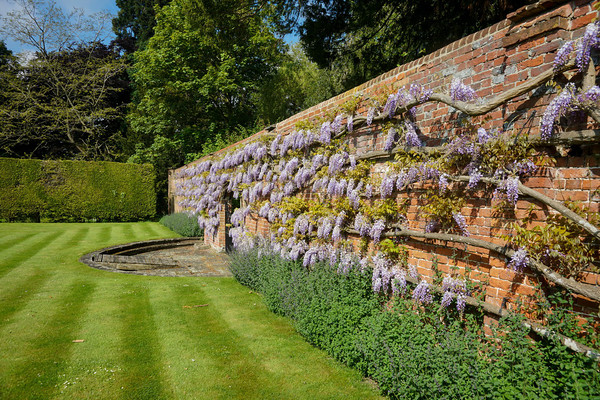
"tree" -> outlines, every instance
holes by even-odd
[[[0,67],[3,67],[7,65],[13,55],[12,51],[7,48],[5,43],[3,42],[5,41],[0,41]]]
[[[273,76],[264,83],[258,94],[258,116],[265,124],[272,124],[283,120],[301,111],[330,98],[342,90],[340,82],[336,80],[331,71],[327,69],[319,68],[316,63],[309,60],[298,42],[291,49]]]
[[[156,10],[168,4],[171,0],[116,0],[116,4],[120,9],[117,16],[112,21],[113,30],[117,37],[116,42],[129,53],[143,47],[152,36],[156,22],[155,18]]]
[[[6,155],[21,157],[50,158],[107,159],[118,159],[122,150],[122,128],[124,121],[125,106],[129,99],[127,77],[125,66],[114,49],[99,43],[91,43],[70,49],[48,54],[48,58],[34,58],[24,65],[14,62],[2,74],[1,85],[6,98],[0,105],[0,114],[3,126],[0,136],[1,151]]]
[[[0,82],[5,95],[0,105],[0,114],[3,126],[0,132],[0,147],[3,154],[20,157],[98,159],[115,159],[120,157],[122,142],[122,127],[126,102],[128,101],[128,84],[124,61],[114,47],[105,45],[98,41],[105,33],[107,17],[104,13],[87,18],[80,10],[67,14],[53,2],[46,3],[38,0],[19,0],[20,8],[4,17],[1,33],[36,50],[27,62],[20,64],[14,60],[3,70]]]
[[[462,0],[441,2],[436,0],[423,1],[373,0],[334,0],[318,1],[295,1],[302,11],[303,19],[301,23],[296,24],[303,45],[310,59],[314,61],[321,67],[333,67],[341,74],[347,89],[362,83],[401,64],[406,63],[473,32],[484,28],[504,18],[507,13],[530,2],[526,0],[482,0],[472,1]]]
[[[146,48],[136,53],[132,76],[137,89],[136,98],[129,116],[130,129],[148,146],[158,136],[180,142],[185,154],[201,151],[203,142],[217,133],[228,133],[238,126],[248,127],[254,125],[256,118],[256,95],[262,83],[272,75],[281,57],[283,43],[264,22],[259,7],[249,0],[226,0],[222,1],[204,0],[174,0],[159,12],[154,36],[150,39]],[[175,166],[184,160],[173,160]]]

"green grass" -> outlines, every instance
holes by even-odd
[[[0,399],[352,399],[369,399],[380,398],[376,390],[357,374],[309,345],[296,333],[288,321],[269,312],[259,296],[230,278],[168,278],[127,275],[95,270],[76,261],[82,254],[119,243],[176,236],[170,231],[156,222],[117,224],[0,224]],[[209,304],[205,307],[187,308],[183,306]]]

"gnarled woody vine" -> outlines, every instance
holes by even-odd
[[[592,215],[579,205],[560,203],[522,184],[521,179],[546,164],[547,159],[534,149],[537,142],[550,143],[557,138],[555,126],[558,120],[574,111],[584,112],[600,123],[600,88],[594,85],[596,72],[589,52],[600,47],[599,24],[588,25],[583,37],[575,42],[568,42],[557,52],[555,64],[545,73],[487,101],[476,101],[477,94],[457,79],[452,80],[448,94],[435,93],[416,84],[389,94],[383,107],[374,102],[366,116],[354,116],[357,104],[350,105],[346,111],[319,124],[307,120],[300,129],[286,136],[263,136],[256,141],[181,170],[176,194],[182,207],[199,216],[199,222],[209,235],[216,232],[224,199],[230,195],[243,200],[243,207],[236,209],[231,217],[234,245],[243,251],[266,241],[250,234],[245,228],[245,220],[252,212],[271,222],[271,235],[265,248],[286,258],[301,259],[308,269],[319,260],[337,264],[341,273],[351,268],[372,266],[374,291],[399,295],[408,293],[407,280],[417,282],[411,296],[418,302],[431,302],[433,288],[430,282],[419,278],[414,267],[407,265],[402,243],[397,238],[406,237],[458,242],[488,249],[508,257],[507,267],[519,272],[529,266],[549,281],[599,302],[600,288],[574,279],[597,259],[597,245],[600,233]],[[568,83],[547,107],[541,122],[539,138],[529,137],[528,133],[484,129],[472,125],[449,143],[424,151],[413,108],[428,102],[441,102],[469,116],[483,115],[512,99],[549,82],[557,75],[575,69],[585,75],[579,87]],[[469,237],[469,228],[460,212],[467,193],[493,187],[493,197],[512,207],[522,195],[553,208],[564,220],[561,226],[569,247],[568,252],[550,242],[539,245],[545,250],[534,252],[517,237],[507,238],[505,247]],[[387,135],[384,150],[359,159],[350,153],[346,137],[357,129],[378,124]],[[457,273],[446,277],[442,286],[442,306],[453,304],[462,311],[471,293],[464,278]],[[424,231],[410,230],[406,208],[398,195],[408,191],[420,193],[424,203],[421,214],[425,227]],[[371,159],[394,156],[394,162],[374,165]],[[359,257],[349,234],[361,236]],[[370,244],[373,250],[369,255],[366,250]]]

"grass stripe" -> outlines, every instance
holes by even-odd
[[[34,339],[20,347],[20,357],[8,364],[2,373],[8,375],[8,379],[2,383],[4,394],[9,398],[17,398],[18,393],[30,393],[29,399],[46,399],[52,396],[56,390],[61,373],[68,363],[72,347],[77,345],[72,342],[78,330],[78,323],[87,310],[87,304],[94,290],[95,285],[81,281],[76,281],[70,285],[59,299],[52,315],[47,318],[37,331]],[[27,329],[27,326],[21,326],[20,329]],[[19,328],[13,326],[13,332]]]
[[[0,239],[0,252],[2,252],[9,249],[24,240],[26,240],[34,236],[34,233],[24,233],[15,235],[13,234],[9,234],[3,235]]]
[[[64,233],[64,231],[58,234],[51,232],[44,235],[39,239],[37,234],[36,236],[39,240],[32,243],[30,241],[20,243],[23,246],[15,246],[13,249],[21,250],[10,257],[0,260],[0,279],[2,277],[27,261],[35,257],[44,251],[47,247],[52,245],[52,243],[59,240]],[[30,247],[26,249],[22,247],[27,245]]]
[[[122,350],[120,338],[118,333],[121,328],[121,317],[124,312],[118,299],[123,292],[122,274],[111,279],[104,279],[99,282],[87,308],[87,313],[81,322],[77,338],[85,341],[74,346],[68,365],[59,376],[58,385],[55,395],[61,399],[114,399],[119,397],[122,390],[119,380],[119,376],[125,374],[120,357]]]
[[[133,399],[137,398],[262,399],[324,399],[333,398],[362,399],[377,398],[373,392],[364,393],[359,377],[352,382],[349,372],[303,341],[293,330],[288,321],[269,312],[259,298],[230,278],[165,278],[116,274],[86,268],[76,261],[84,253],[114,244],[143,240],[155,236],[172,237],[176,235],[157,223],[119,224],[1,224],[0,229],[11,234],[12,247],[0,252],[0,270],[11,269],[0,278],[0,398],[56,398]],[[210,304],[206,307],[182,308],[194,304]],[[72,339],[85,339],[84,343],[72,343]],[[16,241],[16,234],[26,240]]]
[[[214,281],[203,288],[208,303],[214,306],[229,326],[238,333],[236,341],[241,346],[245,346],[252,358],[256,360],[254,367],[260,370],[273,382],[279,382],[278,393],[283,398],[299,398],[338,399],[340,395],[339,387],[343,387],[345,395],[366,399],[377,399],[381,398],[361,377],[359,373],[348,368],[333,359],[322,357],[322,353],[311,351],[312,347],[297,334],[287,319],[273,315],[262,302],[261,298],[236,282],[233,278],[222,278]],[[297,383],[303,381],[303,385],[299,388]],[[263,323],[267,319],[269,324]]]
[[[146,234],[156,238],[163,237],[173,237],[180,236],[175,233],[169,229],[162,225],[158,223],[144,223],[143,226]]]
[[[90,228],[89,226],[85,226],[76,230],[70,231],[71,235],[70,239],[63,241],[58,248],[59,250],[70,249],[78,247],[85,239],[89,232]]]
[[[99,232],[93,237],[100,243],[109,243],[112,235],[113,227],[110,225],[106,225],[101,227],[100,226]],[[95,231],[97,230],[99,229],[95,229]]]
[[[120,236],[122,236],[125,243],[126,242],[135,241],[137,237],[136,236],[133,231],[133,227],[132,224],[119,224],[119,228],[120,228],[122,232]]]
[[[15,238],[11,238],[10,241],[7,241],[6,244],[0,247],[0,254],[3,258],[12,253],[18,252],[31,247],[32,243],[29,243],[36,237],[43,236],[43,233],[29,233]]]
[[[154,235],[146,228],[147,224],[148,223],[138,223],[134,225],[133,226],[133,234],[138,238],[144,238],[142,237],[152,238]]]
[[[120,304],[123,311],[121,318],[122,325],[120,334],[122,343],[120,352],[123,371],[127,373],[118,383],[123,389],[121,399],[161,399],[172,398],[171,388],[163,386],[164,378],[162,368],[162,360],[160,356],[160,345],[158,339],[147,287],[140,284],[132,284],[125,287],[125,293],[121,295]]]
[[[219,310],[213,307],[198,307],[184,308],[185,305],[191,306],[206,303],[201,286],[191,283],[195,280],[187,280],[183,283],[172,280],[169,290],[153,291],[152,295],[156,318],[162,322],[159,326],[160,341],[163,345],[165,368],[169,373],[172,380],[179,383],[175,388],[175,398],[228,399],[247,399],[278,398],[277,393],[273,391],[273,386],[261,371],[255,368],[256,359],[248,358],[249,350],[237,341],[237,333],[229,328],[219,315]],[[182,380],[182,375],[188,379]]]
[[[31,299],[49,279],[50,274],[45,272],[38,271],[32,276],[21,276],[20,283],[0,281],[0,285],[4,288],[0,297],[0,329],[11,322],[11,317],[23,309]]]

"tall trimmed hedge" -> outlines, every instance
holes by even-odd
[[[55,161],[0,158],[0,220],[14,221],[31,220],[51,222],[96,221],[127,221],[144,220],[154,217],[156,207],[155,172],[151,165],[128,164],[112,162],[62,161]]]

